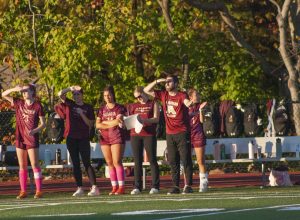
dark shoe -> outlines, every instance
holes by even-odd
[[[179,194],[180,192],[180,191],[179,187],[175,187],[166,194],[170,195],[175,194]]]
[[[185,186],[183,190],[182,194],[188,194],[193,193],[193,189],[189,186]]]

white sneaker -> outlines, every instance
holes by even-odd
[[[151,188],[150,192],[148,193],[151,194],[158,194],[159,192],[159,190],[155,188]]]
[[[77,191],[75,193],[74,192],[72,196],[75,197],[79,197],[84,195],[84,189],[83,191],[82,187],[78,187]]]
[[[87,195],[90,196],[99,196],[100,195],[99,188],[95,185],[93,185],[90,191]]]
[[[136,195],[141,193],[142,192],[138,189],[134,189],[131,191],[131,195]]]
[[[208,182],[207,178],[204,178],[200,180],[199,191],[200,192],[204,192],[208,191]]]

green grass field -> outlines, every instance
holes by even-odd
[[[0,219],[53,219],[57,220],[62,219],[96,219],[145,220],[149,219],[164,220],[187,219],[191,220],[198,219],[213,220],[211,219],[226,220],[251,220],[255,219],[272,220],[277,220],[299,219],[300,213],[300,187],[282,188],[268,188],[260,189],[256,187],[246,188],[212,189],[206,193],[200,193],[196,192],[190,195],[166,195],[166,191],[162,191],[160,195],[148,195],[146,192],[137,196],[126,195],[122,196],[106,196],[107,192],[103,192],[101,196],[89,198],[91,197],[72,198],[70,193],[57,193],[45,194],[45,198],[38,200],[34,200],[31,196],[24,200],[17,200],[11,196],[0,196]]]

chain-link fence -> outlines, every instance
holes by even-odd
[[[3,111],[5,112],[0,112],[0,142],[5,145],[11,145],[15,140],[15,112],[13,111]]]

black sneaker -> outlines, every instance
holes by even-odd
[[[193,193],[193,189],[189,186],[185,186],[183,190],[182,194],[188,194]]]
[[[180,191],[179,187],[175,187],[167,193],[167,195],[178,194],[180,193]]]

